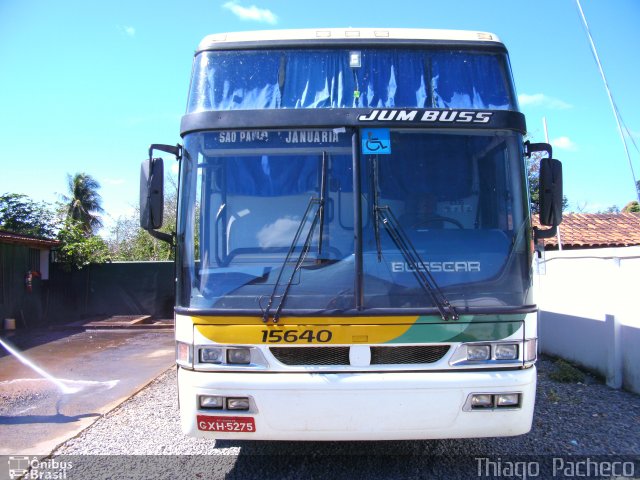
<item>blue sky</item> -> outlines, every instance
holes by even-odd
[[[99,179],[108,226],[120,215],[127,214],[138,201],[139,166],[150,143],[179,143],[179,122],[185,108],[193,52],[204,35],[216,32],[282,28],[377,27],[435,28],[481,30],[496,33],[509,48],[516,86],[533,140],[544,141],[542,118],[546,117],[555,156],[564,162],[565,191],[572,210],[594,212],[615,204],[621,207],[635,198],[630,169],[602,81],[588,45],[575,0],[393,0],[324,0],[320,2],[283,0],[186,0],[181,2],[165,0],[0,0],[0,193],[11,192],[27,194],[35,200],[56,201],[66,190],[66,175],[84,171]],[[640,146],[640,2],[636,0],[580,0],[618,107],[636,143]],[[636,177],[640,179],[640,152],[629,142]]]

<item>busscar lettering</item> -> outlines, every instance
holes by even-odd
[[[449,110],[403,110],[375,109],[366,114],[359,115],[358,120],[361,122],[371,122],[375,121],[386,122],[410,122],[433,123],[439,122],[444,123],[471,123],[484,124],[489,123],[494,113],[492,112]]]
[[[417,265],[417,271],[426,271],[434,273],[458,273],[463,272],[474,273],[481,272],[481,263],[478,261],[447,261],[443,262],[426,262]],[[401,262],[391,262],[391,271],[394,273],[414,272],[416,269],[407,263]]]

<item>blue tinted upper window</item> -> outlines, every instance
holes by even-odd
[[[351,50],[333,50],[208,51],[196,55],[187,113],[214,110],[241,110],[264,109],[403,107],[426,108],[461,108],[517,110],[516,102],[506,55],[486,52],[443,50],[360,50],[360,67],[351,67],[349,63]]]

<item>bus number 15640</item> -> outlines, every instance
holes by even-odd
[[[315,342],[320,343],[326,343],[330,341],[332,337],[332,332],[329,330],[319,330],[315,332],[312,330],[262,330],[262,343],[279,343],[283,342],[288,343],[299,343],[304,342],[311,343]]]

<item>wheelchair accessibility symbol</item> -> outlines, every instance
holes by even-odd
[[[381,129],[362,129],[361,133],[362,145],[362,154],[391,154],[391,146],[389,129],[379,128]]]

